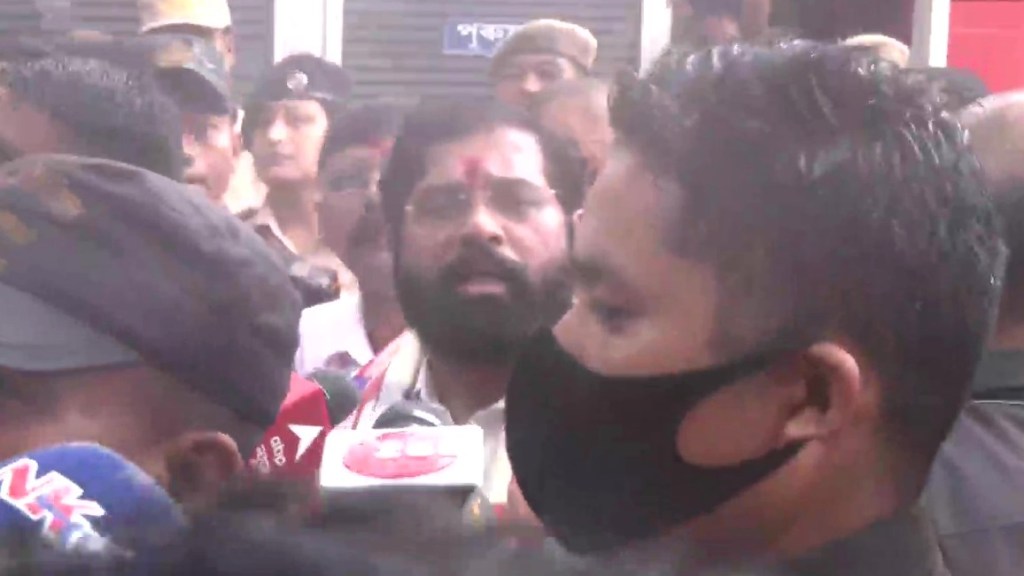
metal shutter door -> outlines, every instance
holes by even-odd
[[[639,59],[641,3],[633,0],[522,0],[513,3],[506,0],[480,0],[473,2],[454,0],[346,0],[344,13],[343,64],[355,81],[353,100],[362,101],[383,98],[405,101],[419,97],[460,93],[483,94],[488,91],[487,74],[489,59],[482,57],[443,55],[442,46],[445,22],[453,18],[515,24],[538,18],[556,18],[575,22],[589,28],[599,40],[598,74],[608,74],[623,67],[637,68]]]
[[[236,98],[240,100],[248,93],[252,86],[273,63],[273,0],[230,0],[236,45],[235,88]]]
[[[42,10],[37,5],[35,0],[0,0],[0,32],[32,32],[40,30],[42,22]]]

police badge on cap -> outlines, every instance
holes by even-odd
[[[295,70],[288,74],[286,81],[286,86],[294,95],[298,96],[304,94],[307,90],[309,86],[309,78],[303,71]]]
[[[252,119],[262,105],[289,100],[315,100],[325,106],[339,105],[348,99],[351,89],[351,81],[348,74],[339,66],[311,54],[298,54],[287,57],[276,64],[256,85],[245,107],[242,130],[248,146],[248,139],[252,129]]]

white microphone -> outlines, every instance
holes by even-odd
[[[334,430],[326,438],[319,477],[321,489],[365,494],[419,494],[449,499],[459,510],[464,508],[469,520],[483,520],[489,507],[477,496],[484,480],[484,464],[485,454],[483,429],[475,425],[452,425],[449,415],[442,408],[418,401],[406,400],[392,405],[377,418],[373,429],[351,430]]]

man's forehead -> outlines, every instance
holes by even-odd
[[[427,156],[427,174],[424,180],[453,180],[472,181],[482,176],[517,177],[543,184],[545,161],[539,141],[535,135],[525,130],[509,127],[502,127],[494,130],[469,136],[458,140],[437,145],[430,150]]]
[[[578,225],[576,237],[577,255],[584,260],[599,260],[614,252],[631,250],[632,240],[640,236],[663,231],[663,213],[667,205],[658,181],[644,166],[635,155],[621,148],[616,148],[585,200],[582,218]]]
[[[567,60],[563,57],[555,54],[545,53],[525,53],[511,56],[506,60],[505,68],[514,67],[525,68],[546,65],[558,65],[563,61]]]
[[[280,113],[284,112],[297,113],[305,113],[314,112],[322,108],[317,100],[301,100],[293,99],[291,100],[284,100],[267,103],[264,109],[266,113]]]

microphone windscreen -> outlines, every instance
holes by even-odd
[[[133,549],[166,537],[184,526],[184,519],[178,507],[161,487],[140,469],[112,451],[95,444],[77,443],[58,445],[30,452],[0,463],[0,535],[27,535],[40,536],[62,549],[100,551],[111,548]]]
[[[327,407],[326,394],[321,385],[292,373],[289,392],[282,405],[276,421],[268,428],[250,460],[251,467],[261,473],[300,479],[315,478],[320,463],[326,431],[332,427]]]
[[[374,423],[373,428],[378,429],[395,429],[415,427],[433,427],[450,426],[454,424],[448,411],[441,406],[417,400],[403,400],[393,404],[385,409],[377,418]]]
[[[361,394],[352,381],[355,371],[349,371],[326,368],[321,368],[311,373],[308,377],[322,388],[326,396],[327,408],[332,425],[336,426],[345,421],[356,409],[361,399]]]

